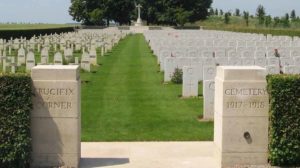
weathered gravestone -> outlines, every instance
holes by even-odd
[[[214,80],[214,79],[216,75],[216,67],[215,65],[213,66],[203,66],[203,78],[204,82],[206,80]]]
[[[39,65],[33,68],[31,75],[32,77],[35,96],[33,96],[33,101],[34,107],[31,116],[32,155],[32,160],[31,167],[70,167],[75,168],[79,167],[80,153],[80,134],[81,126],[80,122],[81,118],[80,103],[80,77],[79,66],[45,65]]]
[[[183,83],[182,96],[185,97],[194,97],[198,96],[198,77],[196,72],[197,68],[192,66],[184,66],[183,69]]]
[[[27,55],[26,62],[26,69],[27,71],[31,71],[32,68],[36,65],[35,62],[35,56],[33,52],[29,52]]]
[[[41,64],[45,65],[46,64],[48,63],[49,59],[49,53],[47,48],[43,48],[41,52]]]
[[[196,71],[198,78],[197,77],[198,81],[202,81],[203,79],[203,62],[202,58],[194,57],[192,57],[191,60],[191,66],[192,66],[196,67]]]
[[[166,57],[164,62],[165,64],[164,78],[164,82],[168,82],[171,81],[173,75],[175,71],[176,65],[176,59],[173,57]]]
[[[57,52],[54,56],[54,65],[62,65],[63,64],[63,60],[62,55],[60,52]]]
[[[19,67],[20,66],[23,64],[25,64],[26,60],[25,54],[26,56],[25,51],[25,50],[23,47],[19,49],[18,52],[18,62],[17,62]]]
[[[204,102],[203,119],[208,120],[213,120],[214,118],[214,99],[215,85],[215,81],[213,80],[207,80],[203,81],[203,90]]]
[[[86,71],[90,72],[90,57],[88,53],[83,53],[85,54],[82,54],[81,64],[81,68]]]
[[[97,65],[97,53],[95,47],[92,47],[92,48],[89,53],[90,59],[90,63],[94,65]]]
[[[66,48],[68,49],[65,49],[64,53],[64,57],[67,61],[71,61],[73,57],[73,50],[70,48]]]
[[[217,75],[215,79],[215,92],[214,141],[216,148],[216,156],[219,164],[223,167],[227,167],[239,165],[256,165],[267,164],[268,158],[268,118],[269,102],[267,90],[266,75],[266,69],[256,66],[246,66],[242,67],[236,66],[230,66],[226,67],[217,67]]]

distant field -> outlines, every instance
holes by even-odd
[[[41,29],[54,28],[71,27],[75,25],[70,24],[0,24],[0,30],[18,30],[35,29]]]
[[[300,36],[300,22],[298,21],[294,22],[290,22],[290,27],[286,28],[281,26],[280,25],[275,27],[273,25],[273,21],[272,24],[268,27],[263,26],[265,25],[258,25],[258,21],[257,18],[249,18],[249,26],[246,26],[245,19],[244,21],[243,17],[232,16],[231,15],[229,24],[225,24],[224,21],[224,16],[209,16],[207,20],[201,21],[199,21],[193,24],[188,24],[185,26],[202,26],[205,28],[203,29],[216,30],[231,31],[235,32],[254,33],[270,34],[275,35],[299,36]]]

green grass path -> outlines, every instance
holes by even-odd
[[[163,74],[158,72],[159,68],[156,63],[156,58],[151,52],[142,35],[131,35],[122,41],[108,54],[100,60],[102,66],[98,68],[96,73],[82,73],[82,141],[175,141],[212,140],[213,132],[213,122],[201,123],[196,119],[202,112],[202,98],[184,99],[179,98],[181,91],[181,85],[167,84],[163,84]]]

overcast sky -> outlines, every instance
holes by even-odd
[[[0,0],[0,22],[20,22],[43,23],[69,23],[73,22],[71,17],[68,13],[68,9],[70,5],[70,0]],[[214,0],[213,5],[214,8],[223,9],[224,11],[235,10],[235,8],[239,8],[241,11],[245,10],[250,11],[251,14],[255,14],[255,10],[259,4],[262,4],[266,9],[267,14],[271,14],[273,16],[283,16],[286,12],[290,13],[292,9],[296,10],[297,15],[300,14],[300,0]]]

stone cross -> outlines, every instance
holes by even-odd
[[[138,8],[138,18],[141,18],[140,13],[141,15],[141,10],[142,6],[139,4],[135,7]]]

